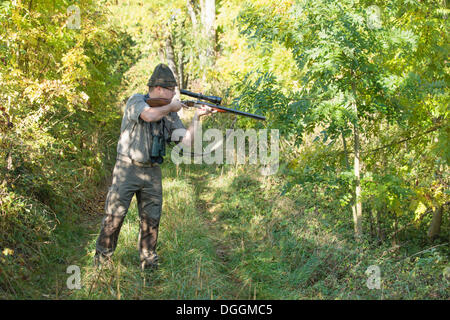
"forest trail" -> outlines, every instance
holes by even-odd
[[[307,1],[225,1],[79,1],[70,8],[67,0],[41,1],[3,1],[0,6],[0,33],[12,36],[0,38],[0,299],[449,299],[450,270],[449,221],[450,150],[448,70],[448,9],[445,1],[412,1],[405,7],[403,1],[394,0],[390,5],[321,0]],[[137,243],[139,222],[135,199],[125,219],[111,267],[97,270],[92,265],[108,187],[102,180],[111,174],[125,101],[134,93],[145,93],[152,69],[161,62],[172,67],[180,88],[222,97],[224,105],[267,117],[265,122],[239,118],[235,127],[245,130],[275,130],[279,132],[279,170],[271,176],[264,176],[252,165],[173,165],[168,156],[162,168],[164,196],[158,251],[162,264],[157,272],[140,272]],[[233,119],[220,113],[203,119],[205,129],[229,127]],[[367,285],[369,270],[380,270],[374,281],[381,284],[374,289]]]
[[[223,272],[231,283],[232,291],[223,295],[235,299],[248,299],[251,297],[241,297],[242,289],[245,285],[234,274],[233,268],[230,264],[232,243],[226,239],[221,231],[223,227],[223,222],[214,215],[217,205],[214,201],[214,194],[222,191],[211,187],[211,183],[217,178],[208,174],[200,175],[195,181],[192,182],[195,188],[196,207],[199,215],[203,218],[205,223],[208,227],[209,233],[209,237],[213,240],[213,244],[218,261],[222,263],[224,268]]]
[[[109,267],[97,269],[93,267],[95,243],[100,227],[108,185],[101,188],[94,199],[86,204],[86,214],[80,216],[78,221],[63,221],[55,231],[55,238],[60,240],[43,255],[43,269],[48,270],[27,294],[27,298],[40,299],[273,299],[380,299],[399,296],[397,283],[430,281],[418,275],[411,277],[408,261],[401,260],[404,272],[398,273],[385,273],[384,284],[389,290],[382,291],[369,289],[365,286],[367,265],[377,263],[385,270],[389,268],[399,268],[399,264],[391,264],[392,257],[401,254],[396,249],[357,247],[348,236],[352,232],[349,226],[347,236],[341,227],[320,218],[314,210],[305,210],[302,203],[276,196],[280,191],[268,192],[267,188],[275,181],[259,179],[251,167],[182,165],[178,168],[168,161],[163,167],[163,183],[164,201],[158,248],[161,261],[159,270],[140,272],[137,244],[139,220],[134,198],[122,228],[116,252]],[[66,269],[72,265],[79,266],[81,273],[81,289],[69,288],[70,276]],[[436,298],[445,297],[445,287],[437,286],[433,293]]]
[[[58,271],[57,279],[49,278],[43,294],[37,298],[60,299],[254,299],[382,299],[405,295],[398,286],[407,283],[427,282],[431,279],[413,275],[407,259],[396,263],[393,257],[405,255],[400,250],[386,246],[358,246],[353,242],[351,225],[335,225],[315,211],[304,207],[304,201],[295,201],[289,197],[280,197],[277,179],[259,177],[257,171],[250,166],[232,166],[182,165],[178,168],[168,160],[163,166],[163,210],[158,245],[161,262],[158,270],[140,272],[137,244],[139,219],[134,198],[122,228],[112,265],[106,268],[95,269],[92,265],[96,239],[99,231],[107,187],[103,189],[93,205],[96,209],[82,217],[79,223],[65,226],[59,233],[76,234],[78,241],[71,247],[65,247],[63,257],[49,270]],[[385,272],[383,277],[386,290],[370,290],[365,284],[367,280],[366,270],[368,265],[379,265]],[[68,289],[66,281],[70,275],[65,273],[68,265],[78,265],[81,271],[81,289]],[[437,286],[433,290],[434,297],[445,297],[445,286]],[[401,273],[395,273],[393,269],[401,269]]]
[[[158,250],[161,260],[159,270],[142,272],[139,268],[138,253],[136,244],[139,224],[135,197],[133,200],[121,231],[118,245],[110,266],[97,269],[93,267],[93,257],[95,250],[95,243],[100,227],[107,186],[98,193],[98,197],[87,204],[90,209],[73,228],[81,227],[83,231],[75,246],[66,249],[72,265],[79,266],[81,271],[81,289],[69,289],[64,278],[69,280],[70,274],[61,277],[41,298],[58,299],[213,299],[256,299],[254,288],[235,274],[231,248],[236,240],[225,237],[226,223],[216,216],[216,209],[221,206],[214,198],[219,194],[223,194],[225,190],[212,187],[220,177],[217,168],[186,166],[180,171],[171,164],[164,164],[168,167],[163,166],[164,204],[159,237]],[[68,259],[53,268],[61,275],[65,270]],[[73,229],[65,232],[73,233]],[[190,197],[189,201],[184,196]]]

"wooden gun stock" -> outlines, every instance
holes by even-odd
[[[171,100],[163,98],[150,98],[145,101],[150,107],[159,107],[170,104],[171,102]]]

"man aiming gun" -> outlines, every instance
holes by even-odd
[[[184,105],[178,100],[174,98],[177,84],[174,75],[167,65],[159,64],[155,69],[148,83],[149,90],[147,94],[134,94],[127,102],[121,125],[121,133],[117,147],[117,158],[113,173],[112,184],[108,192],[105,204],[105,215],[102,221],[100,233],[96,243],[96,250],[94,261],[97,266],[105,261],[109,260],[115,250],[120,230],[133,196],[136,195],[140,220],[139,243],[141,269],[158,267],[158,258],[156,248],[162,204],[162,181],[160,164],[162,164],[165,153],[165,142],[180,142],[172,140],[172,132],[177,129],[185,129],[177,113]],[[192,122],[184,136],[180,138],[181,142],[187,146],[192,145],[200,117],[212,113],[211,109],[206,106],[196,110]],[[168,99],[169,104],[157,107],[151,107],[145,102],[149,99]]]

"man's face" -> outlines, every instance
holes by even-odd
[[[156,98],[165,98],[171,100],[175,95],[175,87],[162,87],[158,86],[153,90],[151,95]]]

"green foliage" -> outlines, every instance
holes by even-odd
[[[93,1],[77,2],[81,15],[80,29],[69,29],[67,25],[69,14],[67,1],[26,1],[2,2],[0,9],[0,29],[2,35],[9,35],[0,38],[1,57],[0,70],[0,178],[2,199],[0,203],[2,231],[0,235],[0,248],[10,248],[18,253],[10,259],[11,266],[21,265],[26,269],[34,268],[37,259],[43,254],[40,249],[43,244],[55,241],[53,232],[57,223],[81,212],[85,207],[84,203],[102,183],[106,174],[105,164],[110,165],[110,152],[116,148],[111,146],[111,140],[117,139],[117,128],[120,124],[120,116],[116,104],[115,92],[120,85],[123,72],[128,68],[135,55],[130,37],[107,18],[107,12]],[[24,289],[11,284],[6,290],[22,294]]]
[[[420,202],[422,192],[418,185],[425,186],[430,190],[448,187],[448,149],[444,140],[448,132],[448,62],[443,52],[448,51],[448,35],[442,15],[442,2],[432,1],[427,5],[416,2],[406,4],[395,0],[379,4],[373,18],[373,4],[366,1],[304,1],[291,3],[267,1],[246,3],[237,18],[241,32],[253,48],[262,47],[281,46],[291,51],[298,73],[296,80],[300,88],[289,91],[277,77],[242,77],[234,84],[240,105],[245,107],[263,105],[266,112],[273,111],[268,125],[278,128],[286,142],[282,157],[290,164],[284,171],[289,180],[284,189],[285,192],[299,183],[303,187],[308,183],[319,185],[334,199],[341,199],[341,203],[346,209],[353,202],[351,194],[355,182],[345,173],[351,170],[349,158],[352,144],[352,125],[356,125],[362,140],[363,172],[363,203],[367,211],[387,211],[390,222],[386,226],[396,226],[399,216],[410,217],[402,222],[408,224],[416,218],[414,205]],[[434,199],[426,208],[444,206],[448,199],[429,192],[428,196]],[[270,70],[265,63],[265,58],[258,57],[260,71],[264,73]],[[302,141],[301,153],[291,148]],[[317,155],[306,159],[305,153]],[[308,140],[313,140],[312,150]],[[406,147],[398,141],[406,141]]]
[[[216,1],[216,42],[212,58],[204,59],[211,42],[201,31],[198,1],[191,1],[199,23],[195,29],[185,0],[163,1],[76,1],[81,13],[81,29],[67,29],[69,1],[39,1],[21,0],[0,2],[0,255],[0,294],[2,298],[167,299],[306,299],[448,299],[448,244],[449,124],[448,10],[441,1],[298,0]],[[88,199],[99,190],[113,163],[121,115],[120,111],[129,95],[146,90],[145,85],[155,64],[166,61],[167,39],[171,43],[176,64],[184,69],[184,83],[191,90],[224,97],[224,102],[245,111],[266,115],[266,123],[239,117],[238,128],[279,128],[281,139],[280,171],[274,176],[262,177],[252,168],[236,166],[164,166],[164,207],[159,246],[162,259],[161,269],[152,274],[139,273],[137,244],[138,216],[134,202],[123,227],[112,269],[97,272],[91,266],[100,217],[89,218]],[[361,146],[361,179],[365,237],[355,244],[351,222],[355,183],[352,163],[355,124],[359,131]],[[72,263],[82,266],[83,288],[79,291],[67,290],[65,268]],[[383,290],[368,290],[365,272],[369,265],[381,266]],[[440,235],[435,239],[425,238],[433,213],[445,209]],[[207,120],[207,126],[228,127],[233,119],[219,114]]]

